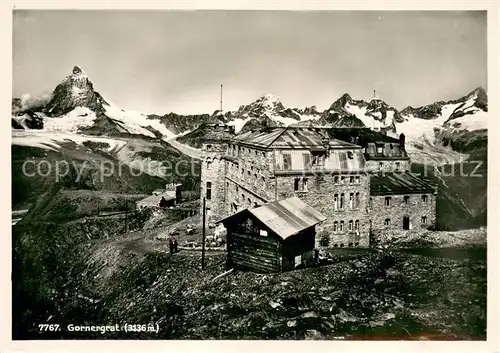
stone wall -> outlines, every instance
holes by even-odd
[[[227,144],[223,143],[218,143],[210,142],[202,144],[201,190],[200,191],[201,200],[207,196],[207,183],[211,182],[211,198],[206,200],[207,214],[207,222],[212,222],[226,216],[225,197],[225,186],[224,186],[226,163],[223,157],[225,155],[227,148]],[[200,204],[200,215],[203,211],[203,203]]]
[[[423,234],[430,228],[435,227],[436,217],[436,195],[430,194],[383,195],[372,195],[369,207],[369,213],[371,221],[371,226],[373,234],[391,234],[391,236],[402,236],[409,232]],[[409,230],[403,229],[403,221],[404,217],[409,217]],[[389,206],[386,205],[386,197],[390,197],[390,202]],[[422,195],[427,196],[427,202],[423,202]],[[426,222],[422,224],[422,217],[426,217]],[[407,203],[405,203],[404,197],[409,197]],[[386,220],[389,220],[389,225],[386,224]]]
[[[296,196],[300,198],[309,205],[324,215],[327,219],[316,227],[317,232],[316,241],[316,246],[341,247],[353,247],[357,246],[364,247],[369,247],[369,221],[367,209],[369,196],[369,177],[365,174],[357,174],[359,177],[359,184],[355,183],[350,183],[350,176],[354,177],[357,175],[349,175],[317,174],[319,175],[301,176],[298,178],[307,178],[307,191],[294,191],[294,185],[296,176],[276,176],[278,199]],[[342,192],[345,196],[345,205],[343,209],[336,208],[334,204],[334,195],[338,194],[340,198]],[[355,194],[359,192],[359,205],[355,208],[351,208],[349,198],[351,193]],[[340,181],[343,175],[347,182],[343,184],[335,182],[338,176]],[[355,227],[356,221],[359,221],[359,234],[356,234]],[[352,230],[349,232],[349,222],[352,221]],[[343,222],[343,231],[340,231],[340,222]],[[337,221],[337,230],[335,233],[334,226]],[[298,184],[302,183],[301,179]],[[321,240],[325,238],[328,240]]]

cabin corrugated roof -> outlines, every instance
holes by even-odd
[[[409,194],[420,193],[433,193],[437,190],[436,185],[426,178],[414,175],[409,172],[404,173],[385,173],[378,175],[374,175],[370,176],[370,194],[373,195]]]
[[[274,232],[283,239],[287,238],[294,235],[303,230],[313,226],[325,220],[326,217],[305,203],[297,197],[293,197],[285,199],[271,202],[260,207],[249,209],[243,209],[238,212],[218,221],[217,223],[223,223],[232,218],[247,212],[250,213]]]

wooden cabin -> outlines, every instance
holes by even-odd
[[[297,197],[292,197],[282,200],[272,202],[256,208],[248,208],[221,220],[227,230],[227,267],[264,273],[288,271],[300,266],[306,266],[315,260],[315,226],[327,218],[306,204]]]

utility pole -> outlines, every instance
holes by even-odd
[[[202,225],[202,270],[206,269],[205,268],[205,230],[206,218],[205,220],[206,214],[206,199],[204,196],[203,201],[203,206]]]

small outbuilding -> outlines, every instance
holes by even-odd
[[[173,207],[176,203],[176,191],[167,191],[165,192],[150,196],[137,202],[136,205],[137,210],[141,210],[145,208]],[[162,199],[164,200],[162,206]]]
[[[315,226],[327,218],[297,197],[293,197],[286,199],[272,202],[256,208],[242,210],[219,221],[224,225],[227,231],[227,267],[258,272],[280,272],[290,270],[302,265],[307,265],[315,260]]]

